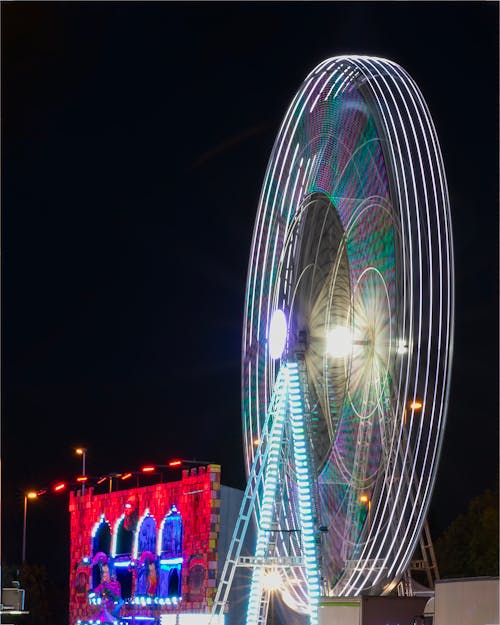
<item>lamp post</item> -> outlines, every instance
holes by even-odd
[[[38,497],[37,493],[33,491],[25,492],[24,501],[24,507],[23,526],[23,530],[22,553],[22,563],[26,562],[26,540],[27,518],[27,507],[28,499],[32,500]]]
[[[367,504],[368,527],[368,531],[370,531],[371,527],[371,501],[368,495],[364,494],[363,494],[359,497],[359,501],[364,504]]]
[[[86,477],[86,457],[87,449],[82,447],[80,447],[75,449],[76,454],[82,456],[82,477]],[[86,494],[85,493],[85,480],[83,480],[82,483],[82,495]]]
[[[191,459],[193,460],[185,459],[173,459],[175,460],[170,460],[166,466],[170,468],[182,467],[184,465],[202,466],[206,466],[213,463],[211,461],[201,460]],[[159,466],[164,466],[166,465],[156,465]]]

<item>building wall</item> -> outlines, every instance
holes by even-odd
[[[500,583],[498,578],[485,578],[442,580],[436,581],[434,608],[434,625],[499,625],[499,615]]]
[[[218,540],[220,523],[220,465],[210,465],[183,472],[182,479],[178,481],[96,495],[90,487],[83,497],[80,492],[71,493],[69,506],[71,542],[70,551],[70,625],[74,625],[80,620],[84,622],[94,618],[99,611],[99,606],[90,605],[88,593],[92,585],[92,565],[84,560],[92,557],[92,531],[102,519],[110,525],[112,535],[117,523],[125,511],[127,502],[138,501],[138,519],[144,516],[146,508],[155,520],[158,532],[161,523],[174,504],[183,518],[181,582],[181,600],[178,606],[170,605],[141,606],[128,602],[122,607],[121,616],[143,615],[158,618],[162,613],[191,612],[206,612],[211,606],[216,590]],[[194,588],[193,567],[196,567],[198,583],[203,572],[200,588]],[[137,568],[132,573],[133,596],[137,582]],[[135,531],[141,528],[139,523]]]

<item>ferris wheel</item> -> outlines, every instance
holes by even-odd
[[[308,76],[291,103],[280,128],[265,175],[253,237],[246,290],[242,371],[244,447],[248,485],[234,540],[233,562],[237,562],[239,534],[245,532],[251,512],[257,520],[257,540],[246,624],[265,623],[267,611],[266,589],[269,579],[290,609],[310,615],[310,623],[316,623],[319,597],[390,593],[406,570],[422,529],[434,482],[446,415],[453,335],[453,257],[450,213],[445,174],[436,132],[425,101],[412,78],[398,64],[379,58],[348,56],[324,60]]]

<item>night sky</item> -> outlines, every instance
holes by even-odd
[[[467,505],[471,498],[497,482],[498,459],[498,4],[494,3],[195,3],[15,3],[2,4],[2,394],[3,560],[11,564],[21,559],[23,491],[78,476],[82,462],[72,452],[75,445],[87,446],[89,475],[136,469],[145,463],[163,463],[174,456],[220,462],[225,485],[244,487],[240,410],[240,356],[245,284],[250,244],[260,189],[273,142],[286,108],[308,72],[324,58],[345,53],[373,54],[397,61],[413,76],[426,98],[438,131],[448,177],[456,252],[456,334],[450,408],[442,458],[430,511],[431,530],[436,537]],[[54,579],[64,579],[67,563],[67,495],[49,495],[29,504],[28,561],[47,563]]]

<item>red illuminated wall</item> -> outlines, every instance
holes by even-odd
[[[92,577],[91,565],[81,563],[84,557],[92,557],[92,531],[103,515],[113,531],[116,522],[123,513],[126,501],[135,494],[139,502],[139,517],[148,508],[159,529],[161,522],[172,506],[176,506],[182,516],[183,524],[182,553],[183,557],[180,611],[206,612],[214,597],[217,572],[217,550],[220,525],[220,465],[211,465],[183,472],[181,480],[173,482],[97,495],[90,488],[82,497],[80,492],[71,493],[69,506],[71,539],[70,556],[70,603],[69,607],[70,625],[74,625],[79,620],[94,619],[100,607],[89,605],[88,592]],[[169,606],[142,607],[125,603],[120,616],[143,615],[159,617],[161,613],[179,611],[179,607]],[[204,568],[205,574],[201,589],[197,592],[190,588],[190,571],[195,565],[198,573]]]

